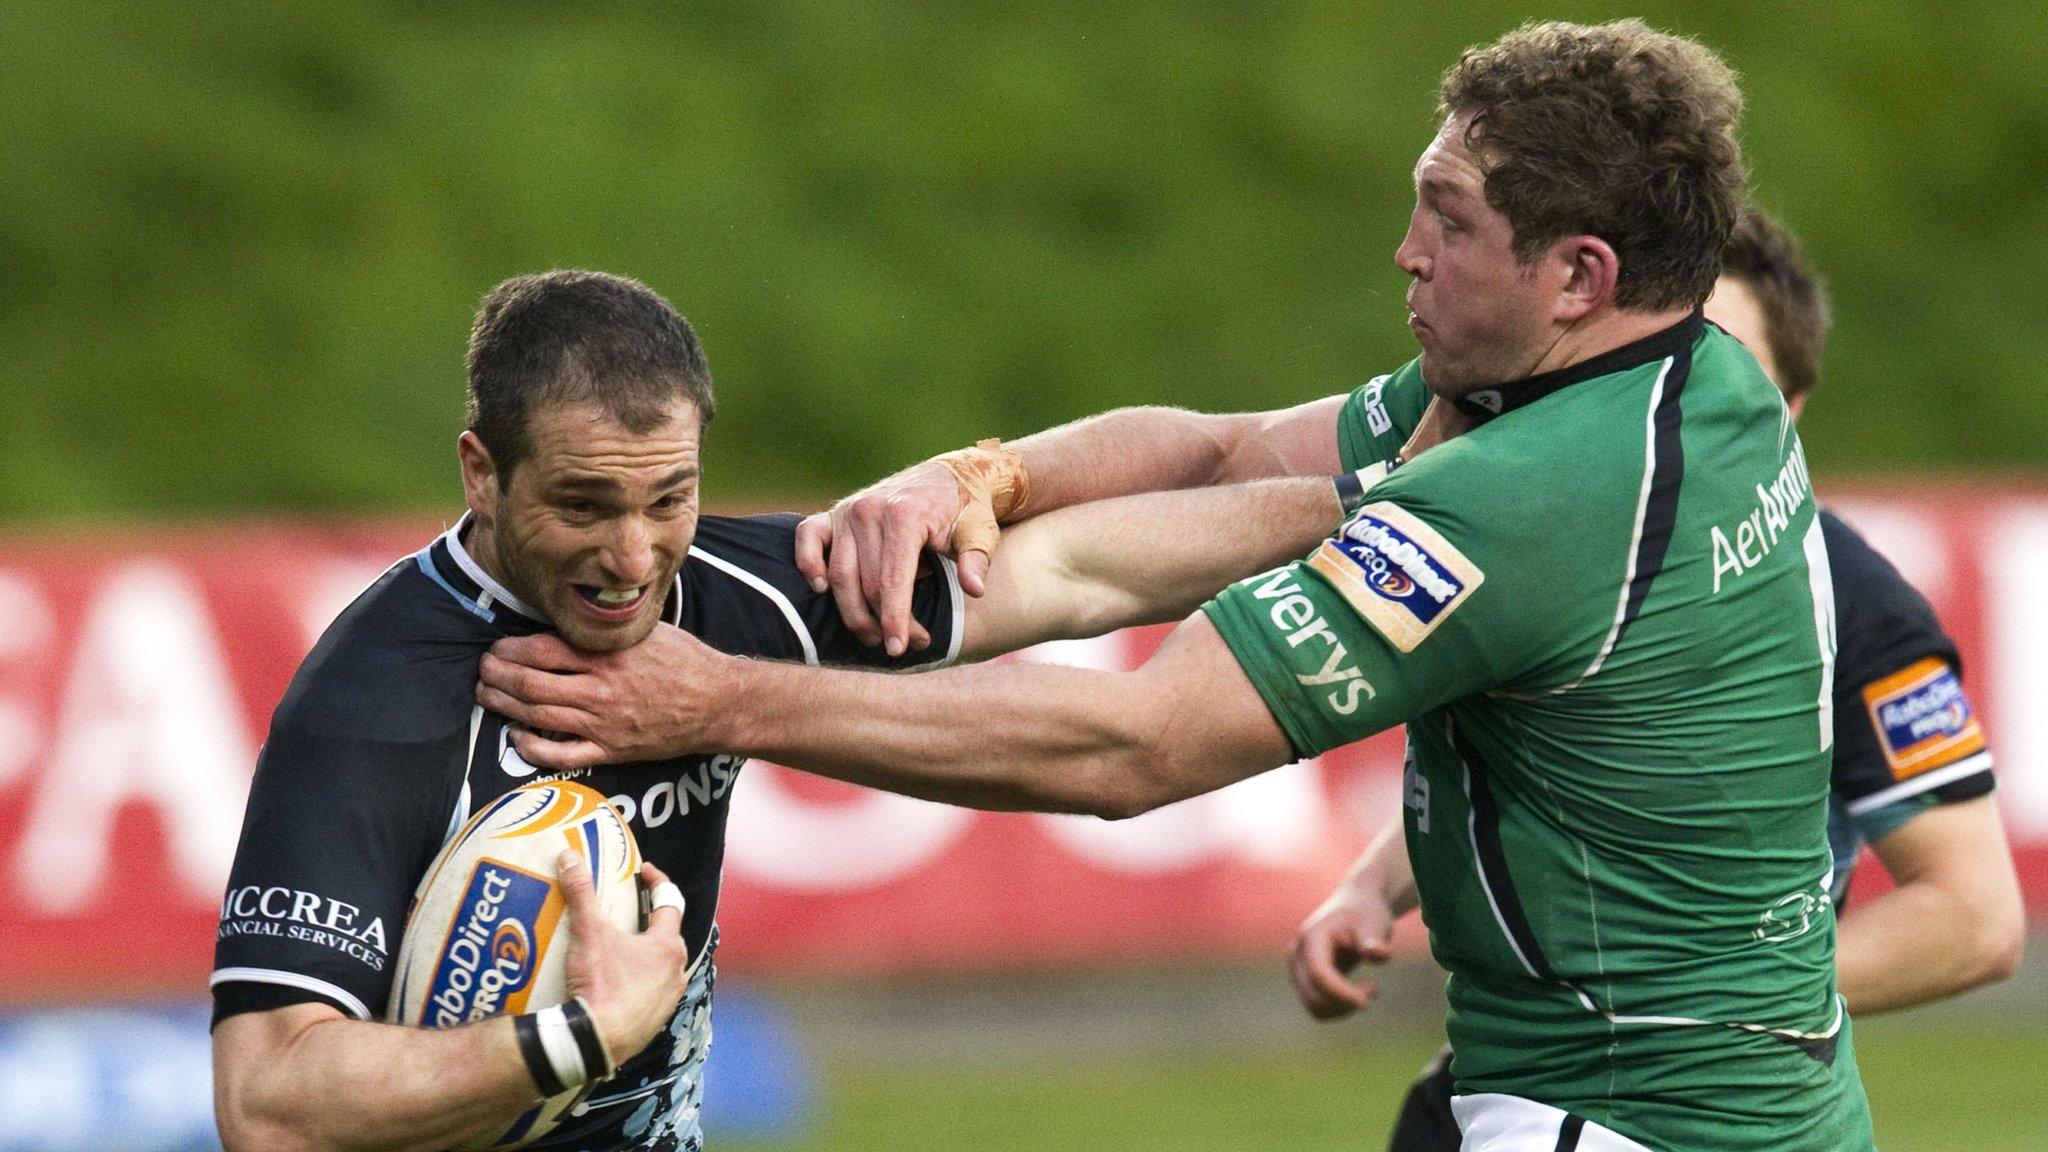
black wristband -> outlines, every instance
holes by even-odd
[[[515,1032],[521,1054],[536,1085],[545,1097],[551,1098],[565,1092],[567,1087],[558,1077],[548,1056],[539,1032],[536,1014],[523,1014],[513,1017]]]
[[[581,997],[575,997],[562,1005],[564,1016],[575,1039],[585,1066],[593,1080],[609,1078],[616,1070],[600,1038],[596,1027]]]
[[[1363,504],[1365,491],[1363,483],[1357,474],[1352,472],[1344,472],[1333,476],[1332,481],[1343,512],[1347,517]]]

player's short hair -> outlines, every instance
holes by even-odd
[[[1825,284],[1806,259],[1800,240],[1784,223],[1753,206],[1743,212],[1723,252],[1722,273],[1746,286],[1755,295],[1764,319],[1766,342],[1779,372],[1781,389],[1789,401],[1809,392],[1817,382],[1821,357],[1833,322]]]
[[[1734,74],[1713,52],[1693,40],[1656,31],[1637,19],[1591,26],[1560,22],[1528,23],[1490,45],[1468,49],[1442,80],[1438,117],[1472,114],[1467,142],[1481,159],[1487,202],[1509,217],[1517,259],[1531,261],[1557,239],[1580,234],[1596,235],[1614,248],[1621,266],[1614,300],[1618,307],[1654,311],[1702,303],[1711,293],[1723,247],[1744,204],[1747,177],[1735,131],[1744,103]]]
[[[502,486],[530,450],[528,432],[531,414],[541,406],[565,403],[594,403],[633,433],[646,433],[667,420],[677,399],[688,400],[707,424],[716,409],[707,361],[692,327],[662,296],[637,280],[595,271],[557,270],[503,280],[483,298],[473,323],[467,351],[468,425],[490,454]]]

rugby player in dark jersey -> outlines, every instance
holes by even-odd
[[[2023,910],[2011,859],[1992,801],[1991,755],[1961,687],[1961,659],[1925,599],[1854,530],[1825,508],[1820,514],[1834,584],[1838,642],[1829,836],[1834,855],[1839,987],[1854,1014],[1867,1015],[1928,1002],[2007,977],[2019,962],[2024,937]],[[1824,289],[1786,225],[1751,208],[1730,239],[1707,317],[1750,347],[1797,417],[1814,386],[1830,321]],[[1304,924],[1292,955],[1292,976],[1303,1005],[1320,1020],[1344,1016],[1370,1003],[1376,987],[1346,974],[1360,963],[1384,963],[1395,905],[1382,894],[1408,885],[1398,822],[1362,858],[1344,884]],[[1447,1049],[1431,1062],[1404,1101],[1389,1143],[1390,1152],[1455,1152],[1462,1139],[1451,1112],[1452,1082]],[[1897,886],[1851,911],[1845,905],[1852,872],[1867,842]]]
[[[743,761],[737,756],[692,754],[541,776],[510,741],[507,720],[474,703],[479,658],[495,640],[555,632],[586,659],[631,647],[666,622],[725,652],[792,661],[906,665],[985,654],[1184,613],[1225,583],[1303,551],[1342,517],[1328,478],[1149,496],[1039,517],[985,574],[989,594],[967,602],[950,560],[936,558],[914,594],[914,616],[934,643],[897,660],[854,641],[830,597],[813,591],[794,565],[795,516],[699,517],[699,432],[714,410],[709,371],[693,332],[665,300],[639,283],[594,272],[558,272],[506,281],[484,299],[468,349],[470,425],[457,444],[469,514],[425,548],[394,565],[340,615],[306,659],[277,709],[257,768],[220,924],[213,984],[216,1112],[227,1149],[435,1149],[505,1127],[550,1093],[512,1017],[438,1031],[382,1025],[411,894],[445,839],[497,796],[534,780],[573,775],[610,796],[636,833],[652,886],[674,879],[683,907],[657,908],[641,934],[612,929],[597,913],[586,866],[562,862],[573,933],[567,976],[616,1074],[590,1086],[586,1099],[534,1148],[696,1149],[728,798]],[[1273,526],[1263,535],[1236,531],[1247,520]]]

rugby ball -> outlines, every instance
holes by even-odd
[[[514,789],[479,811],[444,845],[415,892],[399,952],[387,1021],[434,1028],[459,1026],[498,1015],[534,1011],[567,1001],[568,925],[565,899],[557,884],[555,859],[567,847],[590,860],[597,895],[606,917],[619,928],[638,932],[643,926],[638,872],[642,861],[630,827],[600,792],[572,781],[551,781]],[[588,1090],[585,1085],[542,1102],[502,1130],[461,1146],[470,1149],[519,1147],[551,1131]]]

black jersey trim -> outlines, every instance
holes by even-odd
[[[1553,1152],[1575,1152],[1579,1147],[1583,1130],[1587,1122],[1582,1116],[1567,1112],[1561,1124],[1558,1139]]]
[[[1642,489],[1617,602],[1615,620],[1605,641],[1585,670],[1575,680],[1541,694],[1553,695],[1573,690],[1598,673],[1619,644],[1629,624],[1639,615],[1652,581],[1661,571],[1675,526],[1684,462],[1681,434],[1682,412],[1677,399],[1692,366],[1689,350],[1666,361],[1655,380],[1645,419],[1645,462]]]
[[[1497,919],[1518,957],[1532,976],[1545,981],[1561,982],[1544,954],[1522,906],[1506,862],[1499,826],[1499,811],[1486,780],[1486,768],[1474,749],[1460,736],[1454,722],[1446,720],[1446,734],[1453,752],[1463,764],[1468,804],[1468,824],[1480,880]]]
[[[1671,357],[1686,357],[1705,326],[1704,309],[1698,308],[1679,322],[1643,338],[1567,367],[1506,383],[1469,390],[1452,401],[1465,414],[1483,422],[1528,405],[1576,383],[1650,364]]]
[[[1688,379],[1692,360],[1689,348],[1676,354],[1665,374],[1661,395],[1651,418],[1652,460],[1640,545],[1626,601],[1613,643],[1617,647],[1645,602],[1652,582],[1661,573],[1675,528],[1684,467],[1681,394]]]

